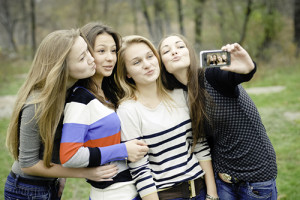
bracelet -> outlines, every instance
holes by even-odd
[[[213,200],[219,200],[219,197],[213,197],[208,194],[206,195],[206,199]]]

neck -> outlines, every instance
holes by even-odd
[[[73,79],[74,78],[69,78],[67,82],[67,86],[66,84],[67,89],[71,88],[75,83],[77,80]]]
[[[153,84],[143,85],[141,85],[137,86],[137,90],[136,97],[137,95],[137,100],[145,106],[151,108],[155,108],[161,101],[160,97],[159,97],[157,89],[157,85],[155,81]]]
[[[185,68],[179,71],[177,71],[172,75],[174,75],[176,79],[184,85],[187,85],[188,79],[187,68]]]

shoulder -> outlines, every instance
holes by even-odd
[[[66,103],[75,102],[84,104],[88,104],[93,100],[97,98],[90,92],[85,88],[83,87],[75,87],[71,92],[71,93],[68,98]]]
[[[122,102],[119,106],[117,110],[118,111],[132,111],[136,110],[137,105],[137,101],[133,100],[126,100]]]

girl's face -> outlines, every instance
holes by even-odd
[[[94,54],[95,62],[97,67],[96,70],[96,74],[101,77],[106,77],[111,75],[116,63],[117,59],[116,48],[116,44],[112,36],[106,33],[102,33],[96,37],[94,46],[93,51],[94,49]]]
[[[160,51],[162,62],[166,68],[167,71],[172,74],[183,69],[189,68],[190,64],[190,59],[189,50],[188,50],[184,41],[177,36],[170,36],[165,39],[162,43],[160,49]]]
[[[127,72],[127,76],[128,78],[132,78],[137,86],[143,85],[147,85],[151,83],[155,83],[160,73],[159,63],[157,58],[153,52],[147,44],[140,42],[142,43],[134,43],[132,44],[126,49],[125,54],[125,64]]]
[[[82,79],[90,77],[94,75],[95,74],[96,66],[94,62],[94,59],[90,53],[88,49],[87,43],[85,42],[83,38],[79,36],[75,41],[75,42],[70,51],[68,56],[67,57],[67,65],[69,72],[69,79],[75,82],[80,79]]]

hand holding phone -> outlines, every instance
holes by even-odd
[[[230,65],[231,61],[230,52],[219,50],[206,50],[200,52],[200,66],[203,67],[219,67],[226,66]]]

